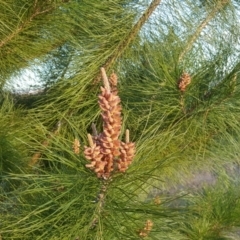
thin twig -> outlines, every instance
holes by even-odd
[[[93,122],[91,125],[92,131],[92,133],[93,137],[97,137],[98,135],[97,128],[96,130],[96,126]]]
[[[97,197],[97,207],[96,218],[95,216],[91,223],[90,225],[92,229],[93,228],[98,224],[99,220],[99,218],[103,210],[105,203],[105,201],[107,189],[109,182],[112,179],[107,179],[109,180],[104,180],[102,184],[101,189]]]
[[[187,46],[186,47],[180,55],[178,61],[179,62],[181,62],[185,56],[190,50],[197,39],[201,33],[202,31],[215,16],[225,5],[227,3],[223,2],[222,3],[218,3],[217,5],[208,15],[201,23],[196,30],[196,31],[192,36],[188,42]]]
[[[28,24],[36,17],[40,15],[50,11],[53,10],[53,7],[46,9],[42,11],[39,11],[38,7],[37,9],[36,6],[36,2],[35,0],[34,8],[36,8],[34,12],[30,17],[28,20],[23,23],[13,32],[4,39],[1,41],[0,42],[0,48],[7,44],[10,41],[16,36],[23,31]]]
[[[116,50],[108,59],[103,65],[103,67],[107,72],[109,69],[116,60],[119,57],[123,54],[129,45],[135,38],[138,33],[141,29],[142,27],[149,18],[154,11],[161,2],[161,0],[153,0],[147,9],[142,15],[139,19],[138,21],[133,27],[129,33],[119,44]],[[99,82],[101,78],[101,74],[98,74],[94,81],[94,83],[97,82]]]
[[[49,146],[50,142],[50,141],[53,137],[57,135],[60,130],[61,124],[60,120],[57,125],[56,123],[56,128],[52,133],[48,135],[46,140],[41,143],[42,146],[47,147]],[[36,152],[35,152],[32,157],[28,164],[29,167],[33,167],[34,166],[38,163],[41,156],[42,156],[42,152],[40,151]]]

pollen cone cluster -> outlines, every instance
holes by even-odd
[[[110,177],[111,172],[116,171],[125,172],[128,167],[132,161],[135,151],[135,146],[133,142],[129,142],[129,130],[126,131],[126,142],[121,142],[119,139],[122,124],[120,99],[118,95],[117,88],[117,78],[115,74],[111,75],[109,81],[106,75],[104,68],[101,68],[101,71],[104,84],[104,87],[101,87],[101,93],[98,98],[98,103],[101,110],[101,114],[103,122],[103,133],[98,134],[94,126],[93,127],[93,136],[88,133],[88,138],[90,147],[85,147],[84,153],[86,158],[91,162],[85,166],[96,172],[97,177],[106,179]]]
[[[186,91],[186,87],[191,83],[191,76],[187,73],[183,73],[179,79],[178,82],[178,88],[179,88],[181,92],[185,92]]]

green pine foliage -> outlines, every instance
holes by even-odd
[[[184,1],[171,0],[167,1],[103,0],[89,1],[73,0],[25,1],[0,1],[1,6],[0,49],[0,80],[1,84],[0,107],[0,239],[92,240],[129,239],[199,240],[240,239],[240,207],[239,176],[240,104],[239,47],[238,43],[239,5],[236,0]],[[97,97],[103,84],[99,72],[104,66],[109,76],[113,70],[118,76],[118,90],[122,106],[122,124],[121,141],[125,136],[125,130],[130,129],[130,140],[136,143],[136,153],[133,161],[125,173],[114,173],[110,179],[97,178],[96,174],[84,165],[90,162],[84,157],[84,146],[89,146],[87,133],[92,133],[91,124],[95,124],[98,132],[102,132],[102,120]],[[32,69],[42,84],[42,88],[32,93],[11,92],[6,86],[13,78],[20,77],[26,68]],[[74,152],[74,140],[80,141],[80,153]],[[188,86],[180,87],[184,76],[188,76]]]

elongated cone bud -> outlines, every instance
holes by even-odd
[[[109,93],[111,89],[110,88],[109,82],[104,68],[101,68],[101,73],[104,85],[105,90],[106,88],[107,93]]]
[[[73,149],[74,153],[78,155],[80,152],[80,143],[78,139],[76,138],[75,137],[73,145]]]

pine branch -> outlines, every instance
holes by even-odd
[[[109,180],[103,180],[100,192],[99,192],[97,200],[97,204],[95,216],[91,223],[91,229],[95,227],[98,223],[99,222],[99,218],[101,215],[104,207],[105,201],[107,190],[108,185],[111,180],[112,179],[107,179]]]
[[[49,146],[50,142],[51,139],[59,133],[61,125],[61,121],[59,121],[56,125],[55,130],[50,133],[47,137],[47,139],[43,141],[41,145],[46,148],[47,147]],[[38,163],[40,158],[41,158],[42,154],[42,152],[40,151],[36,152],[35,152],[32,157],[28,164],[29,167],[33,167]]]
[[[142,27],[149,18],[154,11],[161,2],[161,0],[153,0],[146,11],[143,14],[139,19],[137,23],[135,24],[130,32],[126,37],[118,46],[116,50],[108,59],[103,65],[103,67],[107,72],[109,69],[116,60],[119,57],[123,54],[129,45],[135,38],[138,33],[141,29]],[[101,73],[97,75],[94,82],[99,82],[101,78]]]
[[[38,16],[46,13],[49,12],[55,8],[53,7],[51,7],[41,11],[37,5],[37,0],[36,0],[33,7],[34,11],[31,16],[9,35],[6,38],[1,41],[0,42],[0,48],[6,45],[7,44],[14,38],[18,35],[25,30],[25,29],[34,19],[34,18],[38,17]]]
[[[205,19],[205,20],[201,22],[201,23],[198,27],[195,32],[191,37],[186,47],[180,55],[178,61],[179,62],[181,62],[186,55],[191,49],[193,45],[196,41],[200,35],[202,31],[208,24],[216,15],[229,1],[230,0],[222,0],[217,3],[217,5],[213,9],[208,15]]]
[[[161,0],[153,0],[146,11],[143,14],[138,21],[133,27],[131,31],[123,41],[121,42],[116,50],[103,65],[104,66],[103,68],[107,71],[116,60],[116,59],[122,55],[129,45],[134,39],[144,24],[149,18],[153,12],[161,2]],[[29,166],[32,167],[37,164],[41,156],[41,152],[36,152],[31,159],[30,163],[29,161]],[[60,119],[57,123],[61,123],[56,125],[57,131],[55,130],[51,132],[53,133],[49,136],[55,135],[60,129],[62,125],[62,121]],[[96,77],[94,82],[98,82],[101,78],[102,76],[102,72],[100,72]],[[47,140],[42,143],[45,147],[49,145],[49,140]],[[72,113],[71,109],[67,114],[69,117]]]

